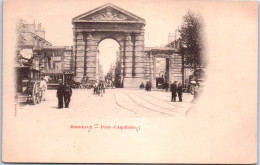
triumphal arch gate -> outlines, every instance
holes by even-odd
[[[98,44],[103,40],[108,38],[113,39],[119,43],[120,49],[120,58],[121,66],[120,64],[121,77],[124,87],[138,87],[140,83],[146,81],[145,72],[144,38],[144,34],[145,20],[129,12],[114,5],[110,4],[106,4],[74,18],[73,18],[72,22],[74,26],[73,29],[74,34],[75,62],[75,80],[80,81],[84,76],[91,80],[96,80],[98,72],[98,61],[97,57],[98,53]]]

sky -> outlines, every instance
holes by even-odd
[[[141,0],[129,1],[123,0],[119,1],[113,0],[101,0],[97,1],[85,0],[58,0],[54,1],[48,0],[39,0],[35,1],[29,0],[23,0],[23,4],[17,1],[17,6],[14,13],[15,14],[10,17],[24,19],[28,23],[34,23],[32,22],[40,23],[46,32],[45,39],[50,42],[55,46],[73,46],[72,18],[73,18],[88,11],[103,5],[107,3],[111,3],[132,13],[146,20],[145,33],[145,46],[165,46],[168,42],[168,33],[174,33],[177,28],[181,25],[183,17],[192,3],[182,2],[170,0]],[[113,58],[105,58],[106,64],[102,64],[105,72],[106,69],[115,58],[115,53]],[[117,46],[115,46],[111,52],[118,50]],[[199,3],[194,3],[195,6],[199,6]],[[104,56],[102,50],[100,56]],[[111,41],[108,45],[113,44]]]
[[[188,8],[183,6],[183,3],[179,3],[174,1],[168,1],[150,0],[149,2],[144,0],[130,1],[120,0],[122,1],[106,0],[93,1],[85,0],[77,0],[73,1],[65,0],[59,0],[54,3],[52,1],[48,0],[43,1],[39,0],[36,1],[24,0],[24,3],[21,3],[19,9],[15,12],[20,13],[18,17],[25,19],[29,23],[33,23],[34,19],[38,23],[42,23],[42,27],[46,30],[46,39],[55,45],[60,46],[68,46],[73,45],[73,36],[72,29],[73,27],[71,22],[73,18],[81,14],[107,3],[111,3],[124,9],[146,20],[145,33],[145,46],[159,46],[167,44],[168,40],[168,33],[174,33],[176,28],[181,25],[183,15],[185,14]]]
[[[103,68],[102,68],[105,75],[104,74],[104,77],[109,70],[110,66],[110,64],[114,64],[116,60],[116,53],[119,49],[119,45],[115,40],[111,39],[105,39],[99,43],[99,53],[100,51],[99,57],[99,61]]]

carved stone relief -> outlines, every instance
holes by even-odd
[[[91,17],[91,20],[99,20],[97,21],[102,20],[100,21],[105,20],[126,20],[127,18],[126,16],[120,13],[115,10],[112,10],[108,8],[105,9],[99,13],[95,14]]]

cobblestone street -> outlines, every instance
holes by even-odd
[[[18,115],[30,111],[30,113],[34,113],[31,111],[37,111],[37,115],[40,111],[43,113],[52,113],[53,111],[68,112],[73,116],[77,118],[77,116],[86,117],[164,117],[162,116],[175,117],[185,115],[185,112],[193,105],[191,101],[194,96],[189,93],[183,93],[183,102],[171,102],[171,92],[165,92],[165,91],[156,89],[151,92],[147,92],[143,90],[137,89],[106,89],[105,93],[102,97],[97,95],[93,95],[93,89],[74,89],[71,100],[70,106],[69,108],[57,109],[57,105],[56,90],[48,90],[46,94],[46,101],[42,101],[41,103],[36,105],[28,104],[20,104],[19,108]]]

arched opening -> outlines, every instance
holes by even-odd
[[[120,46],[118,42],[116,40],[112,39],[108,38],[110,39],[105,39],[101,41],[98,45],[98,51],[97,65],[97,70],[98,76],[97,74],[98,79],[106,82],[109,87],[113,83],[116,87],[120,87],[121,85],[121,80],[120,61]]]

